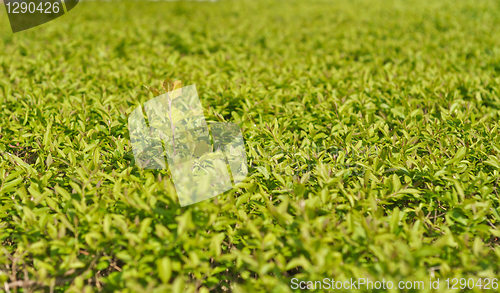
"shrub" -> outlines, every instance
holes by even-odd
[[[0,218],[0,284],[22,292],[102,291],[139,292],[291,292],[290,279],[312,280],[362,278],[413,281],[430,279],[496,277],[499,267],[499,205],[498,194],[500,138],[498,127],[500,71],[500,19],[497,1],[358,1],[350,2],[303,1],[139,2],[83,2],[66,16],[28,31],[11,34],[4,11],[0,17]],[[128,138],[127,117],[131,110],[152,97],[141,85],[155,85],[166,77],[182,80],[184,85],[195,84],[211,121],[230,121],[242,125],[251,174],[241,187],[204,202],[180,208],[168,171],[143,170],[134,165]]]

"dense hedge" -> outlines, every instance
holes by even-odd
[[[4,10],[0,9],[0,286],[14,292],[110,291],[133,292],[290,292],[291,278],[306,280],[365,278],[401,281],[459,277],[496,277],[499,267],[500,214],[498,192],[500,149],[498,124],[500,104],[500,3],[491,0],[358,1],[82,2],[66,16],[29,31],[12,34]],[[209,120],[234,122],[242,125],[250,168],[248,180],[239,188],[198,204],[180,208],[168,171],[143,170],[135,166],[128,139],[127,116],[131,110],[152,97],[141,85],[157,85],[166,77],[182,80],[185,85],[196,84]]]

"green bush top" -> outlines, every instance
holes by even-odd
[[[309,280],[363,278],[399,281],[456,278],[498,277],[499,261],[500,216],[498,194],[500,151],[498,122],[500,103],[500,18],[498,1],[381,1],[359,0],[355,1],[82,2],[68,14],[42,26],[12,35],[4,9],[0,9],[0,242],[0,287],[19,292],[111,292],[291,292],[290,279]],[[167,171],[142,170],[135,166],[128,138],[127,114],[152,97],[141,85],[156,85],[166,77],[182,80],[185,85],[196,84],[209,121],[231,121],[242,126],[251,174],[238,189],[181,209]]]

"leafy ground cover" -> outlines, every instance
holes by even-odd
[[[498,122],[500,103],[500,18],[498,1],[359,1],[348,1],[94,2],[83,2],[62,18],[35,29],[12,35],[4,9],[0,11],[0,284],[12,292],[113,292],[291,292],[290,279],[308,280],[363,278],[410,281],[459,277],[475,278],[498,277],[500,225],[498,190],[500,151]],[[240,123],[245,137],[250,175],[241,187],[204,202],[180,208],[168,171],[143,170],[134,165],[128,138],[127,117],[131,110],[152,97],[141,85],[157,86],[166,77],[182,80],[185,85],[196,84],[209,120]]]

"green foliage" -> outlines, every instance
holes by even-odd
[[[104,291],[141,292],[290,292],[290,278],[314,280],[367,277],[377,280],[426,280],[430,277],[496,277],[499,267],[500,223],[498,189],[500,162],[499,110],[500,106],[500,18],[498,1],[377,1],[360,0],[351,2],[304,1],[138,2],[83,2],[65,16],[40,27],[12,35],[4,9],[0,9],[0,255],[0,283],[20,292]],[[135,165],[128,138],[127,115],[136,107],[153,97],[142,85],[156,85],[166,77],[182,80],[184,85],[196,84],[207,115],[212,121],[230,121],[241,124],[251,167],[249,177],[238,188],[210,200],[180,208],[168,171],[142,170]]]

